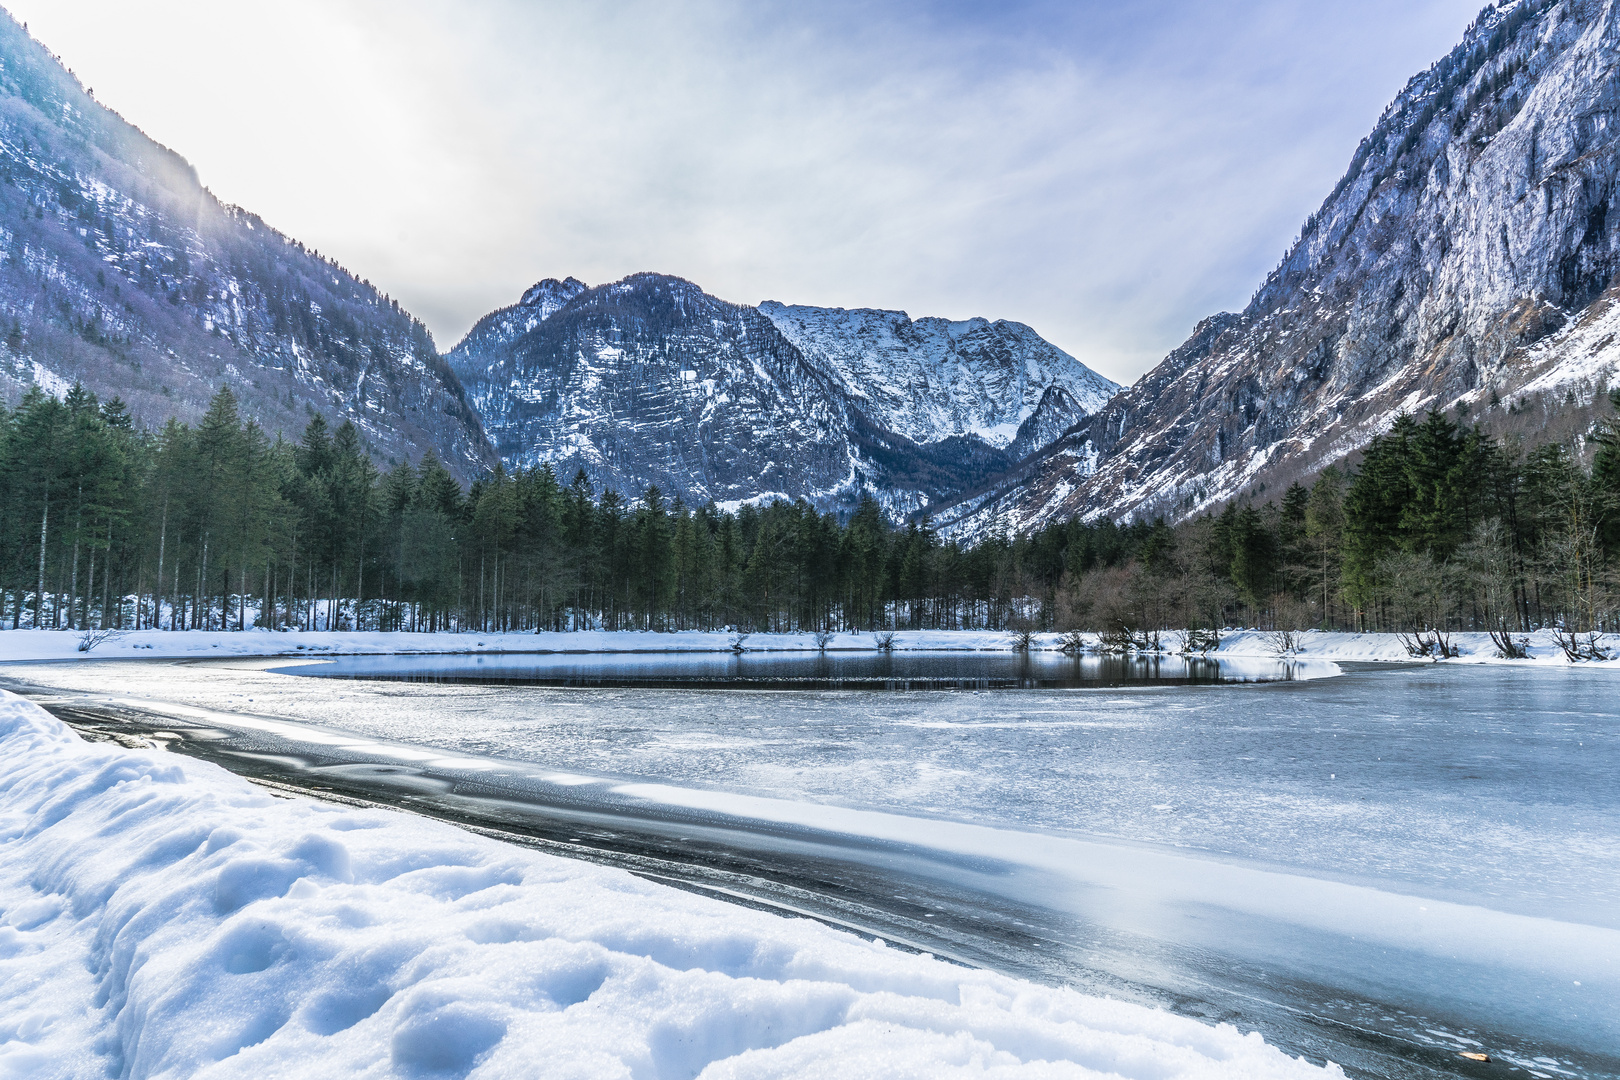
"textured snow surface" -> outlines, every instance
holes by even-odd
[[[77,1077],[377,1076],[762,1077],[791,1076],[1256,1078],[1343,1074],[1287,1057],[1253,1034],[910,955],[802,920],[788,920],[651,884],[624,873],[520,849],[409,815],[277,798],[205,762],[84,742],[43,711],[11,695],[0,695],[0,1076]]]

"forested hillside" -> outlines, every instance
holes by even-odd
[[[477,417],[424,326],[378,289],[240,208],[222,204],[202,185],[189,163],[97,102],[25,29],[0,10],[0,398],[14,403],[32,386],[60,395],[76,381],[106,397],[120,396],[135,416],[156,425],[172,414],[195,422],[222,381],[232,386],[244,411],[268,430],[297,435],[313,413],[356,423],[362,445],[380,461],[414,459],[431,447],[457,475],[469,478],[494,461]]]
[[[0,594],[6,626],[540,630],[585,628],[714,629],[1056,628],[1098,630],[1118,645],[1150,646],[1164,629],[1353,627],[1405,631],[1423,651],[1443,650],[1447,629],[1488,628],[1511,653],[1515,634],[1545,625],[1580,633],[1616,625],[1615,565],[1620,556],[1620,437],[1607,425],[1592,470],[1557,445],[1522,453],[1446,416],[1404,417],[1371,445],[1357,474],[1327,470],[1310,489],[1295,484],[1274,504],[1228,508],[1179,524],[1066,521],[1014,539],[996,535],[970,545],[943,540],[924,524],[894,529],[870,497],[844,522],[801,501],[728,512],[667,499],[654,487],[632,502],[611,491],[596,497],[583,473],[560,481],[547,465],[512,473],[499,469],[464,489],[434,456],[380,473],[364,452],[355,426],[312,419],[297,443],[269,438],[222,387],[199,423],[141,430],[123,405],[74,387],[62,401],[36,390],[0,422]]]

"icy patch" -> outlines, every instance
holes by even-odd
[[[1255,1078],[1343,1075],[1284,1055],[1253,1034],[901,953],[805,920],[788,920],[652,884],[625,873],[530,852],[407,815],[275,798],[205,762],[84,743],[38,707],[3,694],[0,720],[0,1074],[255,1077],[270,1075],[387,1076],[1017,1076]]]

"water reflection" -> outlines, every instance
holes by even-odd
[[[1305,679],[1337,674],[1336,665],[1264,659],[1163,656],[1070,656],[1059,653],[941,652],[806,653],[518,654],[428,656],[356,656],[335,658],[331,663],[285,668],[286,673],[317,677],[447,683],[506,684],[564,687],[628,687],[702,689],[750,688],[767,689],[918,691],[923,690],[1054,689],[1143,685],[1196,685]]]

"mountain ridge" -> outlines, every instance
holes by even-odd
[[[594,484],[634,498],[651,483],[686,500],[731,505],[775,497],[806,498],[825,510],[848,509],[865,493],[874,494],[896,518],[919,511],[1012,464],[1032,439],[1083,416],[1083,403],[1104,401],[1112,385],[1019,323],[910,318],[901,312],[730,304],[677,277],[643,272],[601,287],[549,277],[528,289],[519,303],[489,314],[448,353],[508,466],[526,467],[548,462],[562,474],[584,469]],[[851,320],[885,334],[882,349],[865,347],[846,327]]]
[[[1029,462],[941,512],[952,529],[965,535],[1024,530],[1071,516],[1185,516],[1235,498],[1255,497],[1352,455],[1403,411],[1448,408],[1499,428],[1581,439],[1583,421],[1620,362],[1613,340],[1589,332],[1615,299],[1610,291],[1620,264],[1620,216],[1613,211],[1620,150],[1620,43],[1614,0],[1513,0],[1486,6],[1453,50],[1407,82],[1354,153],[1347,171],[1243,311],[1212,316],[1158,366]]]
[[[827,372],[872,420],[920,444],[971,434],[1018,460],[1037,447],[1019,437],[1019,427],[1036,411],[1049,387],[1058,386],[1064,397],[1048,400],[1043,430],[1061,418],[1050,415],[1066,409],[1068,425],[1101,407],[1120,387],[1089,369],[1021,323],[981,318],[952,320],[936,317],[911,318],[904,310],[827,308],[766,301],[757,306],[806,356]]]
[[[199,417],[219,384],[231,384],[245,411],[268,429],[296,437],[313,413],[355,421],[372,453],[383,461],[414,459],[431,449],[465,480],[494,463],[477,417],[423,325],[369,283],[268,225],[260,217],[213,197],[187,161],[99,102],[8,14],[0,11],[0,393],[14,400],[34,384],[58,393],[76,381],[104,397],[119,396],[147,423]]]

